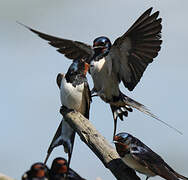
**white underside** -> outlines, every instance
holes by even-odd
[[[74,109],[75,110],[80,111],[80,108],[83,102],[82,103],[84,84],[79,85],[75,87],[70,83],[67,83],[65,78],[63,78],[61,82],[60,92],[60,96],[62,105],[63,105],[70,109]],[[62,130],[61,135],[56,141],[56,143],[63,139],[63,141],[67,143],[69,150],[72,150],[72,146],[73,144],[71,142],[71,137],[74,132],[74,131],[64,119],[62,119]],[[65,151],[66,152],[67,152],[66,148]]]
[[[150,170],[146,167],[140,164],[129,154],[126,154],[128,155],[124,155],[126,156],[122,158],[123,162],[128,166],[133,169],[134,169],[140,173],[144,174],[148,177],[151,177],[156,175]]]
[[[118,96],[119,94],[119,84],[117,78],[113,72],[112,71],[112,66],[111,61],[108,61],[104,58],[98,61],[92,61],[90,67],[90,72],[94,83],[94,87],[99,96],[103,99],[101,96],[105,96],[104,98],[109,99],[113,96]]]
[[[77,85],[75,88],[71,83],[67,83],[65,78],[63,78],[61,83],[60,92],[60,96],[62,105],[63,105],[70,109],[74,109],[78,111],[79,111],[80,105],[81,107],[82,100],[82,96],[84,87],[84,83],[80,84],[82,85]]]

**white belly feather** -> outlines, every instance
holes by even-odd
[[[82,99],[82,95],[84,87],[84,83],[80,84],[82,85],[77,85],[75,88],[71,83],[67,83],[65,78],[63,78],[61,84],[60,93],[61,101],[62,105],[66,106],[67,108],[74,109],[78,111],[79,111],[80,105],[81,107]]]
[[[92,61],[90,67],[90,72],[94,83],[94,87],[96,91],[104,94],[106,99],[109,99],[113,97],[111,96],[118,96],[119,94],[119,84],[117,78],[113,72],[112,71],[112,66],[111,61],[107,60],[104,58],[100,59],[102,60],[96,61]]]

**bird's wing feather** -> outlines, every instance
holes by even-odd
[[[140,146],[135,146],[130,150],[133,158],[138,161],[138,162],[144,166],[149,169],[157,175],[158,175],[168,180],[178,180],[178,178],[174,173],[174,171],[172,171],[163,159],[157,154],[148,147],[146,145],[142,145],[145,147],[143,148]],[[140,143],[142,142],[137,142]]]
[[[85,98],[86,106],[86,108],[84,116],[88,119],[89,119],[89,115],[91,100],[92,102],[91,96],[91,92],[89,86],[87,82],[85,82],[84,85],[83,97]]]
[[[139,161],[142,163],[140,164],[159,164],[164,163],[164,160],[157,154],[148,147],[141,142],[142,141],[137,141],[137,145],[132,147],[131,147],[130,151],[134,158]],[[139,145],[140,143],[141,145],[141,146]]]
[[[159,13],[158,11],[152,14],[151,13],[152,8],[150,8],[142,14],[135,23],[131,26],[127,32],[117,39],[115,41],[109,53],[110,59],[112,59],[113,66],[113,70],[118,77],[120,81],[123,81],[125,87],[132,91],[140,80],[146,68],[153,60],[158,54],[162,40],[160,40],[161,36],[160,35],[162,27],[161,23],[162,19],[158,17]]]
[[[57,51],[65,55],[67,58],[72,59],[81,59],[81,58],[85,59],[89,61],[93,56],[94,52],[91,46],[84,43],[78,41],[74,41],[57,37],[46,34],[38,31],[23,24],[19,23],[31,31],[36,34],[43,39],[49,41],[49,44],[52,46],[57,48]]]

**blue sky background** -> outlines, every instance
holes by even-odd
[[[59,112],[60,102],[59,91],[55,81],[57,73],[62,72],[66,72],[71,62],[44,41],[26,29],[16,23],[17,20],[36,29],[49,34],[70,39],[82,41],[91,44],[94,38],[103,35],[107,36],[113,41],[127,30],[132,24],[144,11],[150,7],[154,7],[154,11],[160,10],[160,15],[163,19],[162,37],[163,41],[162,48],[158,56],[153,63],[149,65],[140,82],[133,92],[129,92],[122,85],[121,89],[126,94],[147,106],[158,116],[163,120],[179,129],[183,132],[183,137],[164,125],[136,110],[124,121],[118,123],[118,132],[126,131],[137,137],[159,154],[176,170],[183,175],[188,176],[188,169],[187,165],[188,159],[187,151],[188,147],[188,124],[187,120],[188,114],[188,98],[187,94],[188,90],[188,66],[187,55],[188,25],[187,23],[188,13],[187,9],[188,5],[188,0],[177,1],[173,0],[160,1],[150,0],[139,1],[111,0],[106,1],[102,0],[89,1],[85,0],[80,1],[68,0],[39,0],[26,1],[24,0],[5,0],[0,2],[0,21],[1,25],[0,32],[1,36],[0,41],[0,50],[1,54],[0,63],[0,80],[1,84],[0,103],[1,122],[0,131],[0,172],[4,173],[17,179],[35,162],[44,160],[48,146],[52,138],[61,119]],[[74,152],[72,159],[72,168],[79,172],[83,177],[94,180],[97,177],[110,180],[114,179],[110,172],[106,169],[84,143],[83,144],[77,136]],[[109,106],[101,101],[99,98],[94,98],[91,109],[91,121],[102,134],[111,142],[113,130],[113,121]],[[62,147],[58,147],[53,152],[48,162],[49,167],[54,158],[58,156],[68,157],[64,153]],[[94,86],[89,76],[90,87]],[[161,179],[158,177],[152,179]]]

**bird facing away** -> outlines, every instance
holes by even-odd
[[[57,157],[59,158],[55,158],[52,163],[49,175],[50,175],[50,180],[65,180],[63,179],[70,180],[86,180],[84,179],[78,174],[73,170],[70,167],[68,172],[68,167],[67,160],[61,157]]]
[[[188,180],[188,178],[185,177],[179,174],[175,171],[157,154],[153,151],[147,146],[138,139],[127,133],[120,133],[115,136],[114,137],[114,142],[118,153],[124,163],[131,168],[141,173],[146,175],[147,179],[150,177],[157,176],[157,175],[167,180],[178,180],[179,178],[184,180]]]
[[[38,162],[36,163],[35,163],[31,166],[30,170],[29,170],[25,173],[24,174],[22,177],[22,180],[49,180],[49,171],[47,166],[42,163]]]
[[[58,74],[57,79],[57,84],[60,90],[61,104],[69,109],[73,109],[79,112],[83,115],[88,119],[89,119],[89,113],[91,100],[91,96],[89,86],[87,82],[86,74],[88,70],[88,64],[82,60],[74,60],[70,67],[65,75],[63,74]],[[50,155],[54,148],[60,145],[63,145],[64,147],[65,152],[68,153],[68,168],[69,166],[73,149],[75,134],[75,132],[63,118],[48,149],[46,158],[44,163],[46,163]]]
[[[161,48],[162,39],[161,41],[162,18],[158,18],[159,14],[159,10],[151,15],[152,8],[147,9],[124,34],[116,39],[112,45],[111,41],[107,37],[103,36],[96,38],[93,42],[93,47],[82,42],[70,40],[52,36],[35,30],[29,27],[24,25],[28,29],[35,33],[40,37],[48,41],[50,45],[57,48],[57,51],[63,54],[70,59],[78,59],[82,58],[91,65],[89,71],[92,77],[94,85],[92,90],[92,94],[96,93],[101,99],[110,105],[114,121],[114,136],[116,132],[117,122],[118,116],[122,121],[124,116],[128,116],[128,112],[132,112],[132,107],[154,118],[180,133],[177,129],[162,121],[152,113],[145,106],[123,94],[120,90],[119,85],[122,82],[125,87],[130,91],[134,89],[140,80],[148,64],[152,63],[154,58],[157,56]]]

